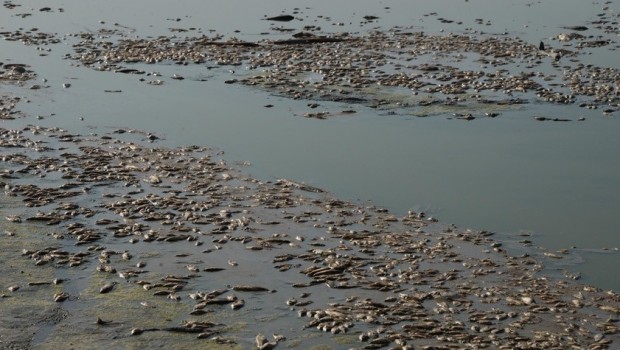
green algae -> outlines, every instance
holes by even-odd
[[[160,331],[146,332],[137,336],[130,335],[130,330],[126,333],[110,334],[110,331],[103,331],[95,329],[91,329],[86,332],[66,329],[68,327],[62,327],[60,334],[50,337],[43,343],[37,345],[34,349],[58,349],[58,348],[79,350],[86,349],[110,349],[114,348],[123,349],[165,348],[172,350],[176,350],[197,348],[210,350],[214,349],[235,350],[244,348],[236,344],[223,344],[211,339],[198,339],[193,336],[185,334],[179,334]]]
[[[32,260],[27,256],[22,256],[22,249],[35,250],[46,248],[50,242],[43,241],[50,228],[26,223],[18,224],[7,221],[0,221],[0,231],[4,233],[0,235],[0,267],[0,347],[29,348],[34,335],[45,325],[58,323],[67,316],[66,312],[58,303],[54,302],[53,295],[61,290],[61,286],[51,284],[57,271],[52,265],[35,266]],[[2,197],[3,210],[9,208],[13,205],[10,197]],[[9,285],[20,287],[12,292],[8,290]],[[35,285],[31,284],[42,282],[50,284]]]
[[[96,274],[91,277],[90,282],[79,296],[82,302],[95,304],[85,311],[92,315],[93,322],[98,317],[105,319],[116,320],[133,324],[134,327],[149,328],[168,326],[170,322],[178,319],[187,313],[188,307],[182,303],[160,297],[152,297],[152,291],[146,291],[139,285],[124,281],[117,283],[111,292],[102,295],[99,291],[102,286],[115,280],[111,279],[103,274]],[[148,302],[148,306],[143,306],[141,302]]]
[[[337,343],[343,345],[354,346],[355,344],[359,344],[357,337],[351,334],[342,334],[340,335],[336,335],[331,338]]]
[[[318,345],[311,347],[311,350],[333,350],[333,348],[329,346],[322,344],[320,345]]]

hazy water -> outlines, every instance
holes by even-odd
[[[372,109],[322,102],[320,108],[338,110],[355,107],[357,115],[318,121],[293,115],[307,110],[307,101],[292,101],[243,87],[223,84],[232,74],[225,69],[208,70],[205,66],[144,66],[147,71],[156,70],[164,74],[206,78],[205,82],[167,80],[165,85],[155,87],[136,81],[136,76],[99,72],[72,66],[72,62],[60,58],[71,51],[70,45],[52,46],[49,57],[39,57],[34,48],[0,40],[0,61],[29,63],[52,87],[48,89],[29,91],[1,86],[3,92],[29,96],[32,102],[19,108],[32,116],[41,115],[43,120],[26,119],[30,123],[59,126],[78,132],[99,132],[91,127],[131,127],[153,131],[164,136],[166,145],[208,144],[225,150],[229,159],[251,161],[251,174],[266,179],[286,177],[320,186],[348,199],[373,202],[399,213],[422,210],[458,226],[496,231],[510,238],[524,232],[532,233],[534,243],[553,249],[576,246],[584,264],[565,268],[586,273],[584,281],[620,291],[620,278],[609,278],[609,267],[620,267],[620,253],[600,253],[600,248],[620,247],[618,236],[620,200],[619,119],[573,106],[547,106],[534,103],[502,114],[499,118],[464,122],[440,117],[385,116]],[[519,1],[356,1],[354,8],[329,1],[192,1],[165,1],[58,1],[52,13],[40,13],[38,2],[24,0],[22,8],[0,11],[0,30],[38,27],[40,31],[64,34],[112,27],[117,22],[137,37],[169,35],[168,27],[194,27],[255,41],[272,26],[261,17],[300,9],[296,16],[305,20],[282,25],[299,28],[309,24],[320,24],[324,31],[351,31],[363,33],[376,24],[359,26],[362,15],[379,15],[378,26],[404,25],[431,32],[460,31],[468,27],[489,32],[507,32],[534,43],[565,31],[560,26],[586,25],[600,14],[620,10],[617,4],[572,0],[543,1],[527,3]],[[617,52],[600,49],[583,62],[619,68]],[[585,122],[542,123],[532,120],[533,115],[559,115],[574,119],[585,115]],[[463,21],[463,25],[447,25],[423,14],[437,12],[439,17]],[[477,17],[491,22],[490,26],[474,24]],[[15,17],[15,13],[32,12],[31,17]],[[122,89],[120,94],[104,93],[106,89]],[[73,85],[69,90],[61,87],[66,81]],[[274,108],[263,108],[269,102]]]

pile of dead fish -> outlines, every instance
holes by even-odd
[[[430,104],[459,105],[475,104],[500,105],[529,102],[533,99],[554,104],[578,104],[583,107],[594,108],[605,106],[617,109],[620,102],[618,89],[620,74],[617,69],[578,64],[581,50],[592,47],[585,37],[572,51],[531,44],[510,36],[452,34],[432,35],[403,28],[394,28],[387,31],[375,31],[362,36],[345,33],[321,34],[298,32],[289,40],[263,40],[256,42],[247,42],[234,39],[223,41],[221,35],[179,38],[175,36],[152,39],[127,39],[112,35],[102,37],[89,34],[82,35],[83,40],[74,46],[76,53],[73,58],[95,69],[128,73],[145,73],[124,65],[135,63],[150,63],[165,62],[207,64],[211,62],[224,66],[244,66],[248,75],[231,81],[262,88],[275,93],[298,99],[331,100],[363,104],[378,108],[414,108]],[[394,88],[402,89],[401,94],[408,92],[412,97],[402,97],[397,102],[380,96],[391,93]],[[464,62],[475,62],[480,70],[464,70],[458,65]],[[435,63],[419,63],[432,55]],[[558,73],[542,73],[543,67],[550,68]]]

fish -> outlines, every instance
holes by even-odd
[[[114,286],[118,283],[114,282],[111,282],[101,287],[99,291],[102,294],[108,293],[113,290]]]
[[[275,21],[286,22],[292,21],[295,17],[291,15],[279,15],[277,16],[276,16],[265,18],[265,20]]]

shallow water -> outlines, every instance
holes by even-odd
[[[11,89],[20,96],[27,95],[32,102],[19,108],[27,114],[43,116],[38,124],[63,127],[76,132],[92,131],[91,126],[99,128],[131,127],[151,131],[163,136],[165,145],[206,144],[223,149],[230,160],[246,160],[254,164],[247,170],[259,178],[289,178],[319,186],[347,199],[370,201],[398,213],[421,210],[457,226],[496,231],[510,238],[522,233],[530,233],[532,241],[551,250],[574,247],[585,263],[568,267],[571,271],[583,271],[583,281],[608,289],[620,290],[620,279],[609,278],[607,266],[620,266],[620,253],[603,253],[600,248],[618,248],[618,238],[620,195],[617,128],[619,115],[603,116],[600,110],[590,111],[573,106],[524,105],[502,113],[500,117],[469,122],[448,119],[448,114],[419,119],[413,115],[390,115],[368,108],[321,101],[322,110],[356,109],[358,114],[319,121],[301,117],[309,101],[294,101],[245,87],[225,85],[224,80],[243,74],[241,66],[234,74],[224,67],[157,65],[144,68],[161,72],[165,77],[177,73],[189,78],[183,81],[168,80],[164,86],[149,86],[136,80],[135,76],[92,71],[60,58],[71,51],[70,45],[55,45],[47,57],[36,57],[34,48],[11,42],[0,42],[1,60],[31,64],[40,77],[48,79],[49,89],[30,91]],[[613,3],[554,0],[534,3],[470,1],[454,5],[454,1],[358,1],[354,9],[324,1],[302,2],[280,1],[253,2],[239,1],[187,1],[182,6],[167,1],[101,2],[65,1],[58,5],[64,12],[39,13],[39,4],[27,1],[17,10],[0,12],[2,30],[37,27],[43,32],[70,33],[113,27],[114,22],[126,27],[129,36],[168,35],[171,27],[211,29],[226,36],[258,41],[273,25],[261,17],[299,9],[301,20],[281,25],[298,29],[308,24],[321,25],[326,32],[347,31],[363,33],[376,25],[385,28],[400,25],[430,32],[475,30],[496,33],[507,32],[534,44],[541,40],[558,46],[548,38],[565,31],[561,26],[586,25],[600,14],[620,11]],[[582,62],[619,68],[615,50],[597,49]],[[582,115],[587,118],[584,122],[542,123],[532,120],[534,115],[558,115],[575,120]],[[377,23],[359,24],[363,15],[379,15]],[[463,21],[463,25],[439,23],[437,17]],[[31,17],[21,18],[14,14],[31,12]],[[123,93],[105,93],[106,89],[120,89]],[[475,18],[484,18],[483,25],[475,24]],[[68,90],[61,87],[67,81],[73,85]],[[609,33],[616,46],[619,37]],[[434,11],[438,16],[423,16]]]

